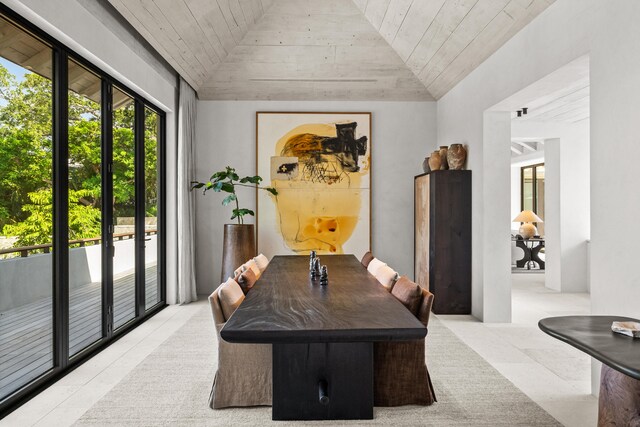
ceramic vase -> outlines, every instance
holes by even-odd
[[[423,160],[422,166],[424,173],[429,173],[431,170],[429,166],[429,157],[425,157],[424,162]]]
[[[440,154],[438,150],[435,150],[430,156],[428,162],[430,168],[432,172],[433,172],[437,171],[441,169],[441,164],[442,160]]]
[[[447,158],[448,164],[450,169],[455,170],[462,170],[464,167],[467,155],[467,152],[465,148],[462,144],[452,144],[449,148],[447,154]]]
[[[229,277],[233,277],[234,270],[247,261],[256,256],[255,229],[253,224],[224,224],[223,255],[221,277],[221,282],[225,282]]]
[[[440,146],[438,150],[441,158],[441,165],[440,170],[445,170],[449,169],[447,158],[448,147],[446,146]]]

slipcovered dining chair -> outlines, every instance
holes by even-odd
[[[376,271],[374,275],[380,284],[386,289],[391,292],[399,276],[397,272],[387,265],[386,264],[379,267]]]
[[[436,401],[435,393],[425,361],[425,338],[416,341],[382,342],[374,342],[374,406],[380,406],[423,405],[427,406]],[[401,302],[427,327],[434,298],[433,294],[411,281],[406,276],[402,276],[396,283],[391,293]]]
[[[366,269],[370,263],[374,258],[373,254],[369,251],[367,251],[363,256],[361,260],[361,263]]]
[[[209,297],[209,301],[214,322],[218,344],[218,365],[209,399],[209,404],[212,409],[231,407],[254,406],[270,406],[272,401],[272,355],[271,344],[246,344],[228,343],[221,338],[220,332],[226,321],[231,315],[234,308],[242,302],[244,295],[235,281],[231,279],[218,287]],[[231,297],[231,301],[221,302],[221,289],[223,299]],[[237,290],[233,285],[238,286]]]
[[[264,271],[267,267],[269,263],[269,260],[264,254],[260,253],[260,254],[253,258],[253,259],[256,263],[261,273],[265,272]]]
[[[387,264],[377,258],[373,258],[369,263],[367,267],[368,272],[373,275],[375,276],[376,272],[380,267],[384,266],[388,265]]]

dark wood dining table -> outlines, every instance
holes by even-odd
[[[287,420],[373,419],[373,341],[416,340],[426,336],[427,331],[423,324],[380,284],[353,255],[321,255],[321,263],[327,265],[329,281],[326,287],[309,277],[309,256],[275,256],[263,274],[221,331],[223,340],[235,343],[268,343],[273,345],[273,387],[272,420]]]

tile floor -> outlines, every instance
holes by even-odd
[[[452,331],[527,395],[558,420],[566,426],[579,427],[595,426],[597,422],[597,399],[591,393],[591,357],[543,333],[537,326],[538,321],[544,317],[590,313],[590,296],[584,293],[564,294],[544,288],[544,274],[512,274],[512,324],[482,323],[469,316],[438,316]]]
[[[542,333],[536,326],[540,318],[555,315],[589,313],[589,294],[560,294],[544,288],[544,274],[513,274],[513,324],[488,324],[479,322],[470,316],[438,316],[450,329],[525,393],[566,426],[596,426],[597,401],[590,393],[590,359],[582,353]],[[186,306],[170,306],[62,379],[2,420],[0,426],[70,426],[157,347],[188,320],[206,300]]]

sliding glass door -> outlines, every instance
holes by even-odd
[[[158,262],[161,246],[159,242],[162,237],[158,232],[159,192],[159,149],[161,119],[157,112],[145,107],[145,141],[144,145],[145,171],[144,175],[145,183],[144,187],[145,221],[145,243],[144,247],[145,271],[145,309],[147,310],[159,302],[161,298]]]
[[[113,303],[114,307],[113,320],[115,330],[136,317],[136,265],[135,260],[136,254],[135,179],[135,99],[120,89],[113,87],[113,154],[112,163],[113,207],[112,221],[114,233],[113,238]]]
[[[53,254],[59,249],[54,247],[52,238],[54,231],[53,208],[55,196],[53,190],[53,129],[52,102],[53,91],[52,72],[52,47],[9,21],[0,17],[0,32],[2,39],[0,50],[0,401],[54,367],[53,271]]]
[[[48,381],[61,375],[164,306],[162,195],[163,186],[164,116],[162,111],[0,4],[0,204],[0,417]]]
[[[73,60],[68,60],[68,189],[68,214],[69,330],[69,355],[72,356],[102,338],[102,285],[102,261],[101,228],[102,185],[101,114],[102,86],[100,77]]]

